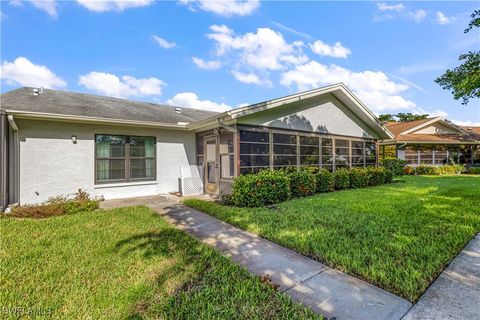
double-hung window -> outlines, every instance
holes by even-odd
[[[122,136],[124,135],[96,135],[95,139],[96,169],[95,177],[96,183],[108,183],[155,180],[156,176],[156,156],[155,147],[156,143],[154,137]]]

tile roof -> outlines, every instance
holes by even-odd
[[[425,143],[429,142],[446,143],[464,143],[468,142],[470,143],[475,142],[480,144],[480,134],[455,135],[453,134],[403,134],[396,136],[395,140],[399,142],[412,142]]]
[[[387,122],[385,125],[390,131],[391,132],[396,136],[405,131],[410,129],[434,119],[435,118],[428,118],[424,119],[405,122]]]
[[[32,87],[23,87],[0,95],[0,107],[11,111],[40,112],[42,113],[114,119],[136,121],[155,122],[169,124],[176,124],[179,122],[187,122],[191,123],[205,119],[219,113],[182,107],[179,113],[174,106],[144,102],[80,93],[46,89],[39,95],[34,95]]]

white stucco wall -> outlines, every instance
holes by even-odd
[[[378,138],[378,135],[354,114],[340,101],[334,95],[328,94],[314,99],[303,100],[284,106],[251,115],[239,119],[238,123],[253,125],[262,125],[277,128],[326,133],[349,136],[369,138]]]
[[[195,148],[195,138],[193,133],[169,130],[101,125],[92,125],[72,123],[24,120],[17,120],[20,140],[20,203],[38,203],[58,195],[66,195],[75,193],[80,187],[93,195],[103,195],[106,199],[110,199],[159,194],[178,191],[178,180],[180,176],[180,165],[194,164]],[[94,156],[95,149],[94,140],[95,134],[106,134],[155,136],[157,141],[157,180],[153,182],[126,183],[105,185],[95,185],[94,169],[95,165]],[[76,135],[78,140],[75,145],[71,139],[72,135]]]

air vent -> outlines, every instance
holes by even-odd
[[[180,114],[182,110],[181,109],[180,107],[175,107],[176,114],[177,113],[179,113]]]
[[[37,96],[43,93],[43,87],[39,88],[34,88],[33,90],[33,94]]]

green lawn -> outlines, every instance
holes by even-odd
[[[3,318],[8,318],[5,312],[10,312],[10,318],[16,318],[29,312],[31,316],[39,315],[44,318],[89,319],[125,319],[154,318],[174,319],[228,318],[235,319],[315,318],[312,312],[279,293],[213,249],[206,246],[181,231],[175,229],[160,217],[144,207],[131,207],[108,211],[99,211],[39,220],[0,219],[1,233],[1,265],[0,302]]]
[[[480,229],[480,176],[405,176],[388,185],[316,195],[279,204],[276,209],[227,207],[215,203],[192,199],[186,200],[185,204],[294,250],[339,270],[349,273],[415,302],[434,279]]]

